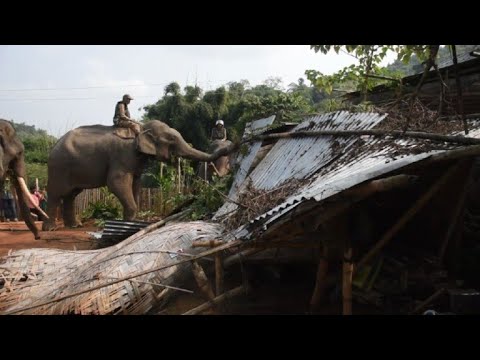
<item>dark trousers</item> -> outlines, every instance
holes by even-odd
[[[2,199],[2,206],[4,211],[4,215],[6,219],[13,219],[17,218],[15,207],[15,205],[13,199]]]

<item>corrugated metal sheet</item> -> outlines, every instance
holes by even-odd
[[[243,183],[235,189],[235,197],[230,197],[235,201],[250,180],[254,188],[267,190],[275,187],[290,179],[305,179],[311,176],[334,159],[334,142],[346,150],[355,142],[356,138],[335,138],[328,136],[326,137],[316,137],[279,140]],[[299,131],[366,129],[371,129],[387,116],[374,113],[351,113],[343,111],[332,113],[324,114],[308,118],[291,131]],[[236,210],[237,205],[227,201],[219,210],[213,219],[217,219]]]
[[[329,197],[361,183],[393,171],[436,154],[450,150],[462,148],[460,145],[441,143],[431,143],[429,151],[423,152],[419,147],[426,140],[388,140],[369,137],[359,153],[353,156],[347,150],[334,162],[323,168],[312,178],[312,182],[299,190],[293,195],[288,198],[285,202],[253,220],[252,224],[263,219],[265,227],[267,226],[306,200],[322,201]],[[480,138],[480,119],[469,121],[471,130],[468,136]],[[394,156],[399,146],[404,149],[408,147],[412,150],[410,154]],[[415,147],[420,150],[415,151]]]
[[[360,137],[345,138],[328,136],[279,140],[241,186],[237,194],[242,192],[248,180],[257,189],[270,190],[291,179],[309,179],[308,184],[302,187],[280,205],[254,219],[251,223],[262,222],[266,227],[303,202],[309,200],[321,201],[358,184],[388,173],[441,152],[462,148],[460,145],[411,139],[388,139],[365,136],[361,137],[364,142],[361,148],[354,144]],[[351,113],[343,111],[321,115],[307,119],[296,127],[293,131],[310,130],[351,130],[372,129],[387,116],[374,113]],[[480,138],[480,119],[469,120],[470,136]],[[237,206],[228,201],[217,214],[217,218],[236,210]]]
[[[102,241],[114,241],[118,242],[125,239],[144,228],[150,224],[149,222],[135,221],[125,221],[107,220],[104,227],[101,238]]]
[[[232,199],[236,198],[236,194],[239,190],[249,171],[254,159],[261,147],[262,142],[258,141],[248,145],[248,149],[246,155],[239,153],[236,164],[239,164],[234,180],[229,192],[228,197]],[[243,137],[244,139],[252,135],[255,135],[268,129],[275,119],[275,115],[266,118],[257,120],[247,124]],[[218,210],[213,219],[217,219],[218,217],[230,212],[236,208],[235,204],[227,202]]]
[[[263,160],[250,175],[253,187],[260,189],[269,190],[290,179],[304,179],[309,177],[335,158],[334,142],[338,143],[338,147],[348,150],[349,146],[355,142],[357,138],[342,138],[326,137],[315,137],[279,140]],[[306,130],[312,131],[325,130],[371,129],[387,116],[374,113],[351,113],[343,111],[325,114],[307,119],[295,128],[292,132]]]

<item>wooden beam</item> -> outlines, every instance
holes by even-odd
[[[388,130],[374,129],[370,130],[331,130],[309,131],[301,131],[260,135],[254,136],[241,142],[240,144],[273,139],[280,139],[301,138],[310,137],[333,136],[343,137],[358,136],[393,137],[398,138],[405,138],[424,139],[436,141],[469,145],[480,145],[480,139],[469,137],[439,134],[415,131]]]
[[[443,242],[439,250],[439,258],[440,264],[442,264],[448,244],[450,240],[459,221],[460,214],[464,207],[468,189],[468,184],[469,178],[467,172],[466,177],[466,181],[463,182],[464,185],[459,194],[457,202],[452,212],[451,221],[448,228]],[[469,160],[469,166],[470,170],[473,164],[473,160]]]
[[[243,285],[226,292],[223,294],[215,298],[210,301],[203,304],[182,314],[183,315],[196,315],[212,307],[213,306],[218,305],[222,303],[226,300],[246,292],[246,290],[244,286]]]
[[[326,246],[324,246],[321,252],[317,270],[316,281],[312,296],[310,302],[310,311],[312,312],[316,311],[324,296],[326,285],[326,281],[328,273],[328,251]]]
[[[285,225],[288,225],[292,221],[298,222],[305,218],[309,218],[312,223],[312,227],[316,228],[321,224],[349,209],[353,204],[365,199],[375,193],[388,191],[409,186],[413,184],[417,181],[418,177],[410,175],[401,174],[385,178],[369,181],[355,186],[331,198],[332,204],[327,204],[324,210],[325,205],[320,205],[315,201],[308,202],[294,209],[290,212],[280,221],[270,226],[264,236],[267,237],[281,235],[285,232]],[[315,212],[314,209],[322,208],[321,212]]]
[[[459,165],[454,165],[438,180],[431,186],[429,190],[418,199],[383,236],[365,256],[359,261],[358,266],[360,267],[370,261],[398,232],[403,226],[417,214],[419,210],[423,208],[436,192],[440,190],[443,185],[457,172]]]
[[[350,246],[345,249],[344,255],[342,276],[343,278],[342,296],[343,302],[343,315],[352,315],[352,284],[353,272],[352,251],[352,247]]]
[[[469,132],[467,122],[465,116],[463,100],[462,91],[462,85],[459,73],[457,68],[458,68],[456,49],[456,45],[451,45],[453,62],[454,67],[454,71],[456,83],[457,93],[457,101],[459,108],[462,120],[464,127],[464,131],[467,136]]]
[[[215,240],[211,239],[213,240],[199,240],[192,242],[191,247],[211,247],[211,248],[219,246],[225,244],[225,242],[220,240]]]
[[[408,314],[411,315],[416,314],[426,306],[439,297],[445,293],[446,293],[446,289],[444,288],[442,288],[438,290],[432,295],[420,304],[411,312]]]
[[[223,288],[224,274],[223,270],[222,257],[220,253],[216,253],[218,254],[215,254],[215,263],[216,283],[216,295],[218,296],[222,294],[223,292]]]
[[[192,271],[193,273],[198,286],[203,294],[207,297],[206,298],[211,300],[214,299],[215,295],[212,287],[210,282],[207,277],[203,269],[198,263],[197,261],[192,261]]]

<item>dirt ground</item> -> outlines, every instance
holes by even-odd
[[[10,231],[4,230],[0,231],[0,257],[8,254],[9,250],[14,250],[38,248],[49,248],[71,250],[86,250],[93,249],[95,244],[94,241],[87,232],[93,232],[99,229],[93,223],[86,223],[83,227],[74,229],[64,228],[61,223],[58,230],[46,232],[40,231],[41,239],[35,241],[33,234],[29,231],[22,230]]]

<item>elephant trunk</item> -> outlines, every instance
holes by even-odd
[[[179,156],[194,160],[206,162],[210,162],[214,161],[223,156],[227,155],[236,150],[238,146],[236,144],[232,144],[223,148],[219,149],[211,154],[205,153],[196,149],[192,147],[183,139],[179,139],[177,143],[176,151]]]

